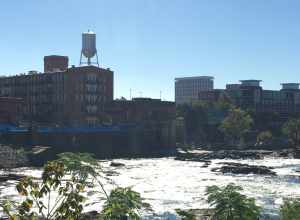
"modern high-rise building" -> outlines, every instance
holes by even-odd
[[[184,104],[186,103],[188,104],[194,101],[198,100],[198,98],[199,92],[204,91],[212,91],[214,88],[214,78],[210,76],[197,76],[193,77],[189,77],[175,78],[175,99],[176,105],[180,104]]]

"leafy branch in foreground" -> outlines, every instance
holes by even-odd
[[[292,200],[285,200],[282,206],[281,207],[280,212],[281,220],[299,220],[300,218],[300,199],[294,199]]]
[[[150,206],[142,201],[141,195],[130,188],[123,188],[119,187],[115,189],[108,195],[104,188],[104,184],[100,181],[99,177],[106,178],[101,175],[101,168],[97,160],[91,154],[81,153],[69,153],[63,153],[58,155],[58,160],[48,162],[44,167],[41,183],[34,181],[32,177],[27,177],[21,180],[17,185],[17,190],[21,196],[25,196],[25,200],[19,204],[15,204],[11,202],[6,202],[2,207],[4,211],[11,220],[33,220],[41,218],[47,220],[73,220],[78,219],[82,216],[83,206],[86,199],[82,194],[88,184],[88,178],[91,177],[101,187],[101,193],[104,193],[106,197],[104,206],[101,215],[102,219],[117,220],[122,217],[128,216],[134,219],[140,219],[140,215],[139,211],[146,208],[150,209]],[[62,178],[68,177],[67,181]]]
[[[214,206],[214,216],[219,220],[257,220],[260,215],[260,208],[255,204],[255,200],[251,198],[248,198],[244,195],[239,192],[243,190],[242,187],[235,185],[231,183],[226,186],[221,188],[217,186],[211,186],[207,187],[206,193],[208,196],[208,203],[212,206]]]
[[[140,219],[140,215],[139,210],[146,209],[150,209],[150,205],[143,202],[141,197],[139,193],[134,191],[130,188],[124,188],[118,187],[112,190],[109,195],[106,191],[104,185],[100,180],[100,178],[105,178],[101,174],[102,169],[98,161],[94,158],[92,154],[82,153],[78,153],[76,154],[68,152],[57,155],[59,156],[58,162],[59,161],[66,165],[66,169],[74,175],[80,177],[79,181],[85,181],[90,175],[99,186],[106,197],[106,200],[103,209],[101,213],[101,218],[104,219],[114,220],[114,219],[118,220],[123,217],[128,216],[133,219]]]
[[[58,154],[59,159],[57,160],[61,162],[65,165],[67,171],[71,173],[72,175],[77,177],[80,182],[86,182],[89,176],[91,176],[96,183],[101,187],[102,193],[104,193],[106,197],[107,198],[108,198],[108,194],[104,188],[104,184],[100,181],[98,177],[100,177],[104,178],[101,174],[101,166],[100,166],[98,161],[93,157],[93,154],[85,153],[75,153],[68,152],[64,153]]]
[[[133,191],[130,187],[123,188],[119,187],[120,188],[113,189],[110,194],[109,197],[105,203],[101,215],[102,213],[102,219],[107,220],[119,220],[127,216],[128,217],[132,219],[136,220],[140,219],[140,215],[139,211],[143,209],[148,209],[150,208],[149,204],[145,203],[143,203],[141,196],[138,192]]]
[[[81,194],[84,190],[84,184],[77,181],[75,177],[73,177],[69,180],[63,183],[63,178],[66,174],[64,164],[57,161],[51,161],[44,166],[44,170],[42,174],[42,182],[40,183],[35,181],[30,177],[23,178],[16,186],[19,195],[24,196],[25,200],[18,204],[11,205],[13,204],[11,202],[7,202],[2,205],[4,212],[8,215],[11,220],[33,220],[41,217],[46,220],[55,219],[65,219],[69,220],[74,219],[78,219],[82,212],[83,208],[83,203],[85,199]]]
[[[189,210],[187,211],[179,209],[177,209],[175,210],[177,214],[181,217],[181,220],[196,220],[196,215],[192,213],[193,212]]]

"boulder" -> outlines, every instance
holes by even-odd
[[[272,151],[253,151],[227,150],[222,150],[218,151],[213,151],[193,152],[188,152],[182,153],[184,152],[178,152],[176,158],[175,156],[175,160],[187,161],[191,161],[202,162],[203,160],[222,159],[262,159],[265,157],[264,156],[272,154]]]
[[[114,161],[110,163],[110,166],[115,167],[121,167],[125,166],[125,164],[118,162],[114,162]]]
[[[226,173],[239,174],[250,174],[267,175],[271,175],[273,176],[277,174],[275,172],[271,170],[272,168],[264,166],[258,166],[245,164],[237,163],[226,162],[224,163],[219,163],[225,165],[219,168],[215,168],[211,169],[211,171],[216,172]]]
[[[10,174],[2,174],[4,175],[0,175],[0,182],[5,182],[9,180],[12,180],[17,181],[25,177],[24,175]]]
[[[96,211],[89,211],[91,212],[83,213],[79,219],[80,220],[94,220],[99,219],[99,213]]]

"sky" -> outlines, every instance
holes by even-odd
[[[261,79],[264,89],[280,89],[280,83],[287,82],[300,82],[300,12],[300,0],[105,0],[2,0],[0,7],[0,75],[11,75],[32,70],[43,71],[43,56],[48,55],[64,55],[69,56],[69,64],[79,65],[81,46],[81,33],[89,29],[97,33],[97,44],[100,66],[114,71],[114,88],[115,98],[124,97],[129,98],[131,88],[133,97],[146,97],[159,98],[161,92],[163,100],[174,100],[174,77],[210,75],[215,77],[215,88],[224,88],[227,83],[236,83],[242,79]]]

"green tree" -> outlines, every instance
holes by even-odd
[[[260,144],[265,144],[269,143],[272,139],[273,137],[271,132],[269,131],[264,131],[260,133],[259,133],[257,137],[257,143]]]
[[[293,199],[295,200],[285,200],[282,206],[281,205],[280,214],[281,220],[299,220],[300,218],[300,202],[299,198],[298,200]]]
[[[101,214],[102,219],[107,220],[119,220],[125,217],[129,217],[132,219],[136,220],[140,219],[140,215],[139,211],[150,207],[148,204],[144,203],[139,193],[134,191],[129,187],[123,188],[119,187],[117,188],[112,190],[108,198],[105,203],[102,211]]]
[[[223,121],[220,127],[219,127],[221,131],[225,134],[226,137],[230,139],[232,143],[241,143],[244,134],[248,131],[249,131],[253,123],[253,121],[250,115],[246,112],[238,108],[229,111],[229,113],[225,119]]]
[[[260,131],[265,131],[269,130],[272,131],[273,136],[279,136],[281,133],[281,128],[279,125],[280,120],[280,116],[278,112],[263,112],[251,111],[249,113],[253,119],[255,128],[256,129]]]
[[[284,124],[282,130],[285,135],[287,135],[288,138],[290,142],[293,146],[298,147],[300,146],[300,119],[292,119],[290,120]]]
[[[260,208],[255,204],[255,200],[251,198],[248,198],[244,195],[239,192],[242,191],[242,187],[235,185],[231,183],[224,187],[220,188],[217,186],[211,186],[207,187],[206,191],[206,195],[208,195],[208,203],[212,206],[214,206],[214,217],[220,220],[257,220],[260,214]]]
[[[176,107],[176,115],[178,119],[183,117],[184,121],[184,125],[186,137],[188,141],[197,142],[195,143],[203,142],[206,138],[207,135],[204,128],[205,128],[208,122],[207,121],[208,117],[207,116],[207,110],[206,112],[207,107],[204,103],[195,102],[190,105],[184,104],[185,105],[180,105]]]

